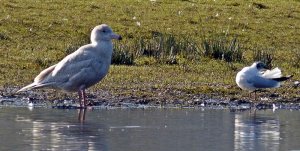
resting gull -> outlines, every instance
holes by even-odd
[[[281,70],[277,67],[271,70],[267,70],[266,66],[264,63],[260,62],[256,62],[251,65],[252,66],[245,67],[239,72],[237,73],[236,80],[237,85],[241,88],[241,89],[250,91],[255,93],[255,100],[256,98],[256,90],[260,89],[271,88],[276,88],[280,86],[280,82],[290,79],[293,76],[291,75],[285,77],[281,75]]]
[[[26,86],[21,89],[17,92],[25,91],[38,88],[45,88],[60,89],[69,92],[78,92],[80,101],[80,107],[86,108],[87,102],[85,93],[85,89],[90,87],[97,83],[106,76],[110,67],[113,49],[112,39],[116,39],[121,40],[121,36],[115,34],[109,26],[105,24],[102,24],[97,26],[92,30],[90,40],[91,38],[91,43],[83,46],[74,52],[70,54],[63,59],[58,63],[44,70],[35,78],[33,83]]]

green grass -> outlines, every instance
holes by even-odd
[[[228,1],[222,0],[212,1],[158,0],[154,2],[147,0],[123,0],[120,4],[120,0],[97,1],[68,0],[64,1],[56,0],[47,1],[31,0],[1,0],[0,10],[0,86],[23,86],[31,82],[34,77],[43,69],[57,62],[79,46],[88,42],[91,29],[98,24],[105,23],[110,25],[115,32],[123,36],[124,40],[120,42],[115,42],[117,46],[121,46],[125,50],[113,59],[123,59],[133,54],[133,60],[122,64],[136,64],[132,66],[116,65],[112,66],[109,75],[91,90],[106,89],[115,95],[150,96],[159,96],[153,88],[163,92],[171,90],[181,91],[187,94],[197,94],[201,93],[222,95],[232,97],[239,95],[240,91],[235,85],[234,78],[236,73],[245,65],[249,65],[258,58],[270,54],[272,58],[272,66],[279,66],[287,74],[294,74],[294,80],[299,79],[300,17],[300,2],[296,0],[261,0],[256,2],[239,0],[235,1]],[[147,44],[151,44],[151,39],[155,33],[161,33],[166,36],[170,35],[176,39],[179,44],[181,40],[190,41],[199,46],[199,50],[189,53],[185,50],[179,50],[187,54],[177,53],[170,60],[175,58],[178,63],[174,65],[168,65],[168,58],[164,61],[137,55],[139,42],[142,38]],[[221,44],[228,47],[232,39],[237,37],[238,48],[243,55],[241,60],[227,62],[214,57],[204,55],[203,42],[211,40],[215,42],[225,34],[228,43]],[[289,89],[291,97],[299,97],[298,89]],[[276,91],[283,94],[292,82],[288,83]],[[191,59],[187,56],[194,56],[200,51],[196,59]],[[256,52],[268,52],[261,54]]]

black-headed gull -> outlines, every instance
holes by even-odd
[[[255,91],[259,89],[272,88],[276,88],[280,86],[280,82],[290,79],[293,76],[282,76],[281,71],[278,67],[275,68],[271,70],[267,70],[267,69],[265,64],[261,62],[256,62],[251,65],[252,66],[245,67],[240,71],[237,74],[236,78],[236,82],[239,87],[244,90],[247,90],[251,92],[257,92]],[[255,100],[256,98],[256,93],[255,95]]]
[[[35,78],[33,83],[26,86],[19,90],[18,92],[25,91],[38,88],[47,88],[60,89],[69,92],[78,92],[80,101],[80,107],[86,107],[87,103],[85,94],[85,90],[98,82],[105,77],[108,72],[110,66],[113,49],[112,39],[116,39],[120,40],[122,39],[120,35],[115,34],[109,26],[105,24],[102,24],[97,26],[92,30],[91,35],[91,43],[83,46],[74,52],[70,54],[63,59],[58,63],[44,70]]]

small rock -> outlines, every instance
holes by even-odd
[[[266,97],[263,97],[259,99],[262,101],[268,101],[270,99]]]
[[[271,96],[270,97],[276,98],[274,97],[279,97],[279,94],[273,93],[269,95]]]
[[[205,103],[203,101],[200,105],[201,107],[205,107]]]

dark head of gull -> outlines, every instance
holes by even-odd
[[[266,64],[260,61],[254,63],[257,69],[257,70],[262,71],[263,70],[267,70],[268,69],[266,65],[264,65]]]

